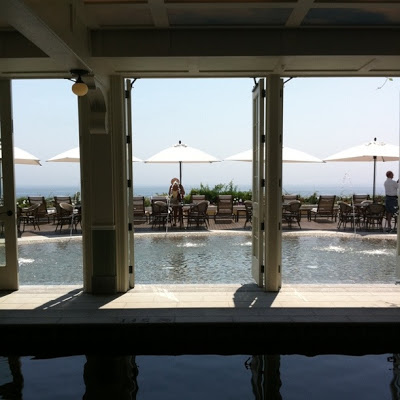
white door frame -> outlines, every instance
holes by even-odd
[[[0,241],[0,290],[18,290],[19,286],[18,277],[18,255],[17,236],[16,215],[15,192],[14,163],[13,140],[12,98],[11,93],[11,80],[4,80],[0,79],[0,143],[1,147],[0,178],[0,186],[1,190],[0,203],[0,224],[1,228]]]

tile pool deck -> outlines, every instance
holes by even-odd
[[[37,354],[59,355],[66,354],[229,354],[376,354],[400,352],[400,285],[383,285],[284,285],[278,293],[267,293],[252,285],[138,285],[127,293],[116,295],[91,295],[83,293],[82,288],[69,286],[24,286],[18,291],[0,294],[0,354],[32,355]]]
[[[329,353],[340,354],[367,354],[400,353],[400,285],[394,284],[375,285],[284,285],[278,293],[266,293],[254,285],[139,285],[127,293],[114,295],[92,295],[83,293],[82,288],[77,286],[23,286],[16,292],[0,292],[0,354],[34,355],[99,354],[304,354],[312,355]],[[393,240],[396,235],[386,235]]]

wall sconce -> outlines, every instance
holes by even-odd
[[[75,82],[72,86],[72,91],[75,95],[80,96],[84,96],[87,94],[88,90],[88,86],[83,82],[82,77],[88,74],[88,71],[79,69],[72,69],[70,72],[72,75],[77,77],[75,81],[73,79],[69,79],[74,82]]]

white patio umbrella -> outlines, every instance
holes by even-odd
[[[180,142],[179,143],[165,149],[157,153],[143,162],[148,163],[179,163],[179,171],[180,181],[182,184],[182,163],[206,163],[221,162],[213,156],[208,154],[201,150],[194,148]]]
[[[399,146],[394,145],[383,142],[378,142],[375,137],[374,140],[348,149],[332,155],[323,160],[327,162],[373,162],[373,200],[375,196],[376,166],[376,162],[382,162],[395,161],[399,160],[400,148]]]
[[[16,164],[33,165],[37,165],[41,166],[40,160],[35,156],[29,153],[28,152],[17,147],[14,147],[14,163]],[[0,156],[1,154],[1,146],[0,148]]]
[[[47,160],[47,162],[80,162],[80,154],[79,147],[75,147],[77,148],[74,148],[59,154]],[[133,163],[134,162],[141,162],[142,160],[136,157],[132,156]]]
[[[282,163],[321,163],[324,161],[320,159],[301,151],[297,150],[284,146],[282,154]],[[231,156],[224,159],[224,161],[241,161],[252,162],[252,149],[250,149],[245,151]]]

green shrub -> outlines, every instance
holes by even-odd
[[[29,205],[28,198],[26,197],[19,197],[16,199],[16,203],[19,207],[23,208],[24,207],[28,207]]]
[[[216,203],[219,195],[225,195],[229,194],[233,196],[235,202],[241,200],[243,201],[252,199],[252,194],[251,190],[247,191],[239,191],[238,186],[233,184],[233,181],[231,181],[227,184],[223,184],[221,183],[216,185],[212,188],[208,185],[203,185],[201,182],[199,188],[192,188],[189,194],[186,195],[184,199],[185,203],[190,203],[191,195],[205,195],[206,200],[210,201],[210,203]]]

